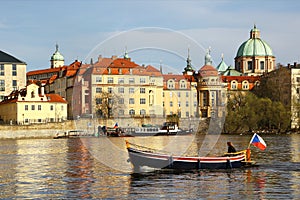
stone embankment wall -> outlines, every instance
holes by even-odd
[[[65,132],[69,130],[84,130],[88,132],[97,132],[98,126],[102,126],[113,127],[117,122],[120,127],[131,127],[142,126],[142,124],[162,125],[165,120],[166,119],[150,118],[137,119],[131,118],[127,119],[114,119],[110,120],[90,119],[71,120],[59,123],[36,124],[28,125],[0,125],[0,139],[11,139],[34,138],[50,138],[54,137],[57,133],[61,133]],[[181,119],[179,123],[179,128],[187,130],[192,129],[196,132],[202,133],[203,131],[207,129],[207,120],[191,119]]]

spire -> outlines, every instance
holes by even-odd
[[[162,60],[160,60],[160,73],[163,74],[162,67]]]
[[[124,59],[128,59],[129,57],[127,50],[127,46],[126,45],[125,50]]]
[[[57,43],[56,44],[56,52],[58,52],[58,47],[59,47]]]
[[[188,47],[188,56],[186,61],[187,63],[186,67],[184,68],[184,72],[182,73],[190,75],[192,74],[189,74],[194,72],[194,71],[192,67],[190,56],[190,50]]]

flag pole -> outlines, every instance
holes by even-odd
[[[248,148],[249,149],[254,137],[255,137],[256,133],[254,133],[249,143]]]

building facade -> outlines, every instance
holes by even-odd
[[[5,96],[4,100],[0,103],[0,119],[5,123],[24,125],[27,125],[36,123],[59,122],[67,119],[67,101],[60,96],[56,94],[44,94],[44,88],[34,83],[30,83],[27,87],[20,90],[14,90],[9,96]]]
[[[26,68],[27,64],[11,55],[8,54],[2,51],[0,51],[0,101],[2,101],[3,100],[5,96],[9,95],[11,91],[16,90],[22,88],[26,86]]]

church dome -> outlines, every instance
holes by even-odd
[[[50,60],[53,61],[64,61],[64,57],[62,55],[58,50],[58,45],[56,45],[56,49],[55,53],[52,54],[54,55],[52,55]]]
[[[264,41],[260,38],[260,31],[254,26],[250,33],[250,39],[249,39],[246,41],[239,47],[236,57],[249,56],[273,56],[273,53],[271,47]]]
[[[198,72],[202,77],[213,76],[218,76],[218,72],[215,67],[214,67],[210,65],[204,65]]]

